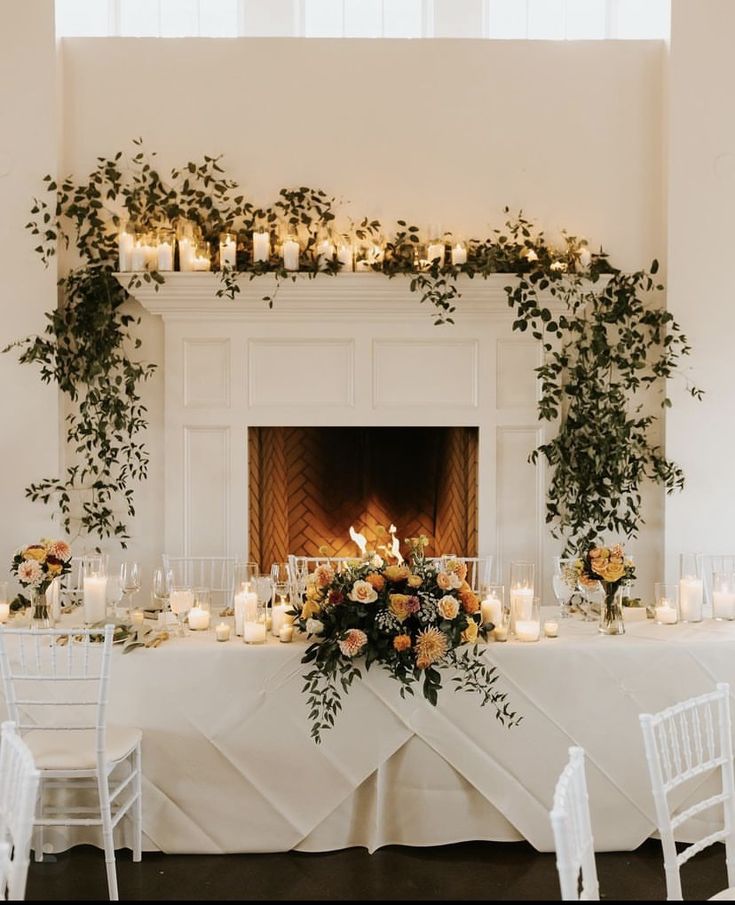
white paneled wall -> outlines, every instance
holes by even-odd
[[[214,275],[173,274],[158,293],[147,287],[135,293],[147,310],[163,315],[166,335],[165,547],[173,553],[246,555],[247,549],[247,428],[254,425],[321,426],[463,425],[479,427],[479,552],[500,555],[506,572],[511,558],[534,559],[547,577],[553,547],[543,527],[544,489],[542,469],[528,464],[529,453],[544,437],[536,416],[536,384],[533,370],[540,362],[540,346],[513,334],[503,287],[508,277],[463,283],[462,307],[455,326],[435,327],[429,311],[409,292],[406,279],[387,280],[375,274],[343,274],[332,280],[300,280],[282,285],[273,312],[262,304],[263,289],[243,279],[241,295],[233,302],[217,299]]]

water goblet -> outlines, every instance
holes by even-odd
[[[194,596],[191,588],[187,585],[174,585],[170,592],[169,603],[171,610],[176,616],[178,629],[177,633],[180,638],[185,636],[183,623],[183,619],[192,607]]]
[[[128,614],[132,613],[133,605],[133,597],[140,589],[141,584],[139,564],[134,561],[124,561],[120,568],[120,584],[123,593],[127,600],[127,604]]]

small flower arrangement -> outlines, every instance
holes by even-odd
[[[65,541],[42,539],[37,543],[21,548],[14,554],[11,566],[11,573],[15,575],[22,586],[42,594],[47,590],[53,580],[70,572],[72,555],[70,547]]]
[[[304,602],[294,614],[298,627],[314,639],[301,661],[314,667],[305,677],[312,739],[319,744],[322,732],[332,727],[341,705],[341,692],[347,692],[355,679],[361,677],[359,659],[367,670],[376,662],[401,684],[400,695],[414,694],[414,684],[421,682],[424,697],[435,706],[442,686],[440,669],[451,666],[460,674],[453,677],[456,689],[479,694],[481,706],[491,703],[500,722],[511,727],[521,720],[509,707],[506,694],[495,689],[498,677],[496,667],[487,665],[476,644],[479,632],[479,600],[466,581],[466,566],[461,560],[450,560],[442,567],[424,559],[425,537],[407,539],[412,552],[408,563],[384,548],[385,558],[376,553],[342,565],[339,570],[329,563],[318,566],[308,581]]]
[[[593,547],[578,561],[576,566],[580,582],[587,587],[594,587],[598,582],[602,585],[607,597],[610,592],[614,593],[623,582],[634,580],[635,576],[635,569],[631,559],[625,557],[623,548],[620,544],[609,547]]]

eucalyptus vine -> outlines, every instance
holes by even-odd
[[[546,460],[551,472],[546,518],[554,533],[565,537],[571,551],[606,530],[635,536],[641,523],[641,489],[644,481],[654,481],[670,492],[683,487],[684,473],[651,438],[658,417],[644,397],[675,375],[691,347],[673,317],[656,299],[664,287],[654,279],[657,267],[625,274],[611,265],[604,251],[593,252],[582,238],[565,234],[562,248],[554,246],[519,213],[486,238],[467,241],[467,261],[456,266],[445,259],[426,260],[419,227],[402,218],[389,230],[377,219],[340,217],[336,198],[310,187],[282,188],[272,204],[257,203],[223,172],[220,157],[205,156],[163,174],[138,138],[132,156],[101,157],[85,180],[45,178],[46,196],[35,199],[28,228],[46,265],[60,246],[72,249],[77,262],[60,280],[60,305],[48,315],[44,333],[14,342],[22,362],[40,364],[42,381],[57,383],[68,404],[67,435],[69,462],[61,477],[44,478],[25,489],[29,498],[57,506],[67,534],[117,538],[124,547],[134,510],[134,483],[147,477],[149,453],[142,439],[148,421],[140,390],[156,366],[137,359],[142,342],[134,333],[140,321],[127,304],[131,292],[147,281],[158,289],[166,275],[151,270],[130,274],[124,286],[118,279],[118,234],[126,221],[145,231],[168,228],[184,222],[195,225],[208,248],[221,282],[218,296],[235,299],[244,277],[253,280],[270,273],[277,287],[262,298],[272,308],[281,280],[336,276],[343,265],[318,251],[322,240],[381,244],[381,254],[366,265],[389,278],[405,275],[421,302],[429,304],[435,325],[452,324],[461,292],[457,277],[484,278],[500,272],[518,277],[506,290],[516,332],[527,332],[544,345],[545,361],[537,370],[541,389],[539,418],[559,425],[558,434],[533,452],[532,461]],[[284,230],[299,236],[299,274],[286,270],[276,245]],[[218,267],[219,235],[236,235],[236,267]],[[269,260],[254,261],[251,238],[254,230],[266,230],[272,238]],[[696,398],[702,394],[695,386],[687,387]]]

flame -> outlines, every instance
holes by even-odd
[[[400,543],[396,535],[397,530],[395,525],[391,524],[389,528],[389,532],[392,538],[391,547],[391,554],[396,560],[398,564],[402,564],[404,560],[400,552]]]
[[[367,540],[365,536],[355,531],[354,526],[350,526],[349,533],[351,539],[358,547],[360,551],[360,556],[363,557],[366,555],[367,544]]]

